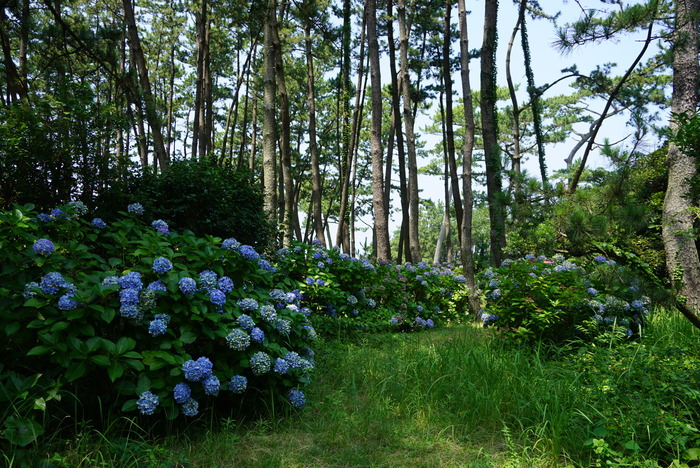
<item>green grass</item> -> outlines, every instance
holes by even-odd
[[[128,451],[123,438],[115,438],[91,431],[60,447],[53,466],[350,467],[359,466],[384,467],[550,467],[603,465],[618,466],[654,466],[659,458],[664,466],[682,456],[698,420],[698,394],[694,394],[698,333],[684,318],[662,310],[652,319],[643,344],[629,344],[616,347],[590,346],[577,352],[560,354],[508,346],[484,329],[466,326],[415,334],[366,335],[351,341],[332,339],[319,344],[316,353],[317,374],[307,393],[307,406],[301,411],[271,409],[279,406],[270,402],[267,415],[225,421],[201,421],[178,435],[154,441],[142,430],[133,427]],[[662,410],[669,417],[650,425],[644,418]],[[682,350],[683,362],[663,354],[669,349]],[[592,439],[603,441],[608,447],[593,451]],[[668,365],[684,370],[674,374],[656,367]],[[638,451],[624,447],[631,441],[640,445]],[[653,390],[667,385],[667,392]]]

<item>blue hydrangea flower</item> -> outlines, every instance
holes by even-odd
[[[302,409],[305,404],[305,394],[301,391],[296,389],[292,389],[289,393],[289,400],[293,407],[297,409]]]
[[[492,278],[489,283],[488,287],[494,289],[492,288],[497,288],[501,283],[499,279],[497,278]]]
[[[288,319],[278,318],[278,319],[275,324],[275,327],[279,333],[286,336],[287,334],[288,336],[291,331],[291,323]]]
[[[187,361],[181,366],[186,380],[193,381],[201,381],[207,378],[212,373],[213,366],[210,360],[205,357],[201,357],[196,360],[198,361],[190,360]]]
[[[135,305],[139,303],[139,290],[132,288],[125,288],[120,291],[120,301],[122,305]]]
[[[246,245],[241,245],[238,250],[241,256],[246,259],[254,261],[259,259],[260,255],[256,252],[252,246]]]
[[[325,281],[322,279],[317,279],[316,282],[317,285],[321,287],[325,286]]]
[[[310,277],[307,277],[305,280],[305,284],[308,286],[312,286],[316,283],[315,282],[314,278]]]
[[[81,201],[77,200],[79,201],[72,201],[68,202],[68,206],[76,215],[80,215],[81,216],[87,213],[88,209],[86,205]]]
[[[369,308],[374,308],[376,307],[376,303],[375,300],[370,298],[371,299],[367,299],[367,304]]]
[[[41,238],[36,241],[33,245],[33,249],[36,254],[43,255],[48,255],[53,253],[55,249],[54,245],[49,239]]]
[[[120,278],[119,278],[118,282],[121,288],[130,288],[135,289],[140,291],[143,287],[141,276],[140,272],[130,272],[125,274]]]
[[[99,229],[103,229],[107,226],[105,222],[100,218],[94,218],[91,222],[91,224],[95,227]]]
[[[481,320],[484,322],[484,326],[486,326],[495,322],[498,318],[499,317],[495,314],[483,313],[481,316]]]
[[[164,274],[172,270],[173,266],[172,262],[168,259],[163,257],[159,257],[154,260],[153,265],[153,271],[158,274]]]
[[[266,352],[259,351],[253,355],[250,359],[250,367],[254,375],[259,376],[269,372],[272,364],[270,356]]]
[[[222,248],[229,250],[236,250],[242,245],[234,238],[226,238],[222,243]]]
[[[285,302],[286,300],[286,294],[283,290],[279,289],[273,289],[269,292],[269,296],[276,302]]]
[[[589,294],[594,297],[596,297],[598,294],[597,290],[595,288],[591,287],[587,289],[588,294]]]
[[[257,263],[259,267],[263,270],[274,273],[278,270],[270,264],[267,260],[262,259],[258,259]]]
[[[275,361],[273,369],[275,373],[281,374],[285,374],[287,373],[289,369],[289,365],[286,360],[285,360],[281,358],[277,358]]]
[[[240,375],[235,375],[230,379],[229,384],[229,390],[234,393],[239,394],[244,393],[247,388],[247,377]]]
[[[162,233],[160,234],[168,235],[169,233],[169,228],[168,224],[164,221],[160,219],[156,220],[154,220],[151,224],[151,226],[157,230],[157,232]]]
[[[232,280],[227,276],[222,276],[218,281],[218,289],[222,291],[223,293],[227,294],[233,291],[234,288],[234,284]]]
[[[203,289],[207,290],[216,288],[218,282],[218,278],[216,273],[210,270],[203,270],[199,275],[199,281],[202,288]]]
[[[310,340],[315,340],[319,337],[318,336],[313,326],[309,325],[304,325],[303,324],[302,329],[306,330],[307,334],[307,338]]]
[[[198,407],[199,405],[197,401],[191,398],[182,405],[182,410],[184,416],[190,417],[195,417],[198,413]]]
[[[600,254],[595,257],[594,256],[594,261],[598,262],[599,263],[607,263],[607,258],[604,256]]]
[[[251,331],[250,333],[252,340],[258,343],[262,343],[265,339],[265,335],[263,330],[257,327],[254,327]]]
[[[318,261],[317,266],[320,269],[324,269],[326,265],[325,266],[324,262],[319,262]]]
[[[424,319],[418,316],[415,319],[416,325],[423,327],[427,326],[426,325],[426,323]]]
[[[264,304],[260,309],[260,313],[263,320],[269,323],[274,323],[277,318],[277,314],[275,308],[269,304]]]
[[[166,330],[167,330],[167,326],[166,322],[160,319],[155,319],[150,322],[148,333],[155,337],[165,334]]]
[[[129,204],[127,207],[127,211],[130,213],[138,215],[142,215],[144,211],[144,210],[143,206],[139,203],[132,203],[134,204]]]
[[[118,278],[115,276],[108,276],[103,279],[102,284],[105,287],[119,285]]]
[[[170,323],[171,318],[170,315],[160,313],[162,314],[157,314],[153,317],[157,320],[160,320],[164,322],[166,326]]]
[[[302,359],[299,354],[293,351],[290,351],[285,355],[284,360],[288,363],[290,367],[296,369],[300,369],[302,366]]]
[[[135,318],[139,313],[139,312],[138,308],[134,305],[122,305],[120,308],[120,315],[125,318]]]
[[[159,403],[159,399],[158,396],[149,391],[147,391],[142,393],[136,403],[137,407],[142,414],[147,415],[152,415],[155,411]]]
[[[257,300],[250,298],[245,298],[238,300],[237,304],[240,310],[244,312],[252,312],[258,310],[259,306]]]
[[[251,317],[245,314],[242,314],[242,315],[238,317],[237,321],[240,326],[245,329],[249,331],[251,330],[255,327],[255,323]]]
[[[187,383],[181,382],[175,386],[173,391],[175,403],[182,404],[189,400],[191,396],[191,389]]]
[[[242,351],[246,349],[250,344],[250,335],[245,331],[241,329],[236,328],[227,334],[226,339],[228,346],[232,349],[236,351]]]
[[[46,294],[50,294],[53,295],[58,294],[61,288],[66,286],[67,284],[60,273],[56,272],[50,272],[41,278],[40,285],[41,290]]]
[[[58,308],[65,311],[72,310],[78,307],[79,303],[75,300],[69,294],[65,294],[59,298],[58,303]]]
[[[457,275],[453,277],[454,281],[458,282],[459,283],[466,283],[466,278],[462,275]]]
[[[66,213],[62,210],[58,208],[54,208],[51,212],[50,214],[51,218],[55,219],[59,219],[66,218]]]
[[[502,296],[502,292],[501,289],[495,289],[490,293],[490,297],[495,300],[501,297]]]
[[[197,288],[195,280],[189,277],[184,277],[179,280],[179,288],[182,293],[187,295],[191,295],[196,292]]]
[[[224,305],[226,301],[226,297],[225,295],[221,290],[217,289],[211,289],[209,292],[209,298],[212,303],[218,306],[223,306],[223,303]]]
[[[37,218],[40,222],[47,223],[51,221],[51,217],[49,214],[45,213],[39,213],[37,216]]]
[[[358,303],[358,299],[353,295],[349,295],[347,298],[348,305],[349,304],[353,306],[357,304]]]
[[[211,375],[205,379],[202,383],[204,389],[204,393],[207,395],[213,396],[217,394],[220,388],[220,381],[215,375]]]
[[[434,326],[434,321],[431,319],[427,319],[425,325],[428,328],[433,328]]]
[[[416,307],[416,308],[419,313],[422,312],[423,312],[424,309],[423,306],[419,305],[417,306]]]
[[[26,301],[27,300],[37,295],[37,292],[33,289],[35,288],[39,288],[39,283],[35,282],[30,282],[25,284],[23,293],[23,297]]]
[[[157,280],[153,282],[152,282],[147,286],[147,290],[166,292],[167,292],[167,285],[161,280]]]

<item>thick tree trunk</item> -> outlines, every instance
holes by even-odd
[[[370,62],[371,88],[371,126],[370,135],[372,167],[372,184],[374,220],[374,230],[376,238],[376,256],[379,261],[390,261],[391,257],[388,224],[388,214],[385,210],[383,179],[383,153],[381,137],[382,123],[382,95],[378,39],[377,38],[376,0],[365,0],[365,9],[367,28],[368,51]]]
[[[502,189],[500,152],[498,144],[497,131],[496,100],[496,69],[495,65],[497,37],[497,18],[498,0],[486,0],[485,7],[484,33],[481,54],[481,98],[480,102],[482,121],[482,130],[486,171],[487,197],[490,220],[490,261],[492,265],[500,265],[505,244],[505,219],[506,215]]]
[[[698,315],[700,311],[700,260],[693,228],[695,218],[690,208],[695,205],[691,197],[691,179],[697,175],[697,156],[680,151],[674,142],[670,142],[668,157],[668,182],[663,211],[662,233],[666,254],[666,265],[675,290],[680,297],[684,298],[687,308],[684,312],[695,325],[699,324]],[[700,8],[700,0],[677,0],[676,5],[676,28],[674,41],[672,113],[692,115],[697,109],[698,69],[698,15]],[[674,134],[678,129],[678,122],[672,118],[670,128]]]
[[[405,0],[398,0],[399,44],[402,77],[403,111],[407,153],[409,206],[409,236],[411,256],[410,262],[416,263],[422,260],[418,231],[419,221],[419,201],[416,144],[414,129],[414,117],[412,106],[408,60],[408,50],[409,28],[407,22]]]

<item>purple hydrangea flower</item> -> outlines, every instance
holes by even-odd
[[[160,219],[156,220],[154,220],[151,224],[151,226],[157,230],[157,232],[162,233],[160,234],[168,235],[169,233],[169,229],[168,224],[164,221]]]

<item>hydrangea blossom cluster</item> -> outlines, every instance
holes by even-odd
[[[153,271],[161,275],[166,273],[172,270],[173,266],[172,262],[168,259],[163,257],[159,257],[154,260],[153,265]]]
[[[301,391],[296,389],[292,389],[289,393],[289,400],[292,406],[298,409],[302,409],[305,404],[305,394]]]
[[[169,228],[168,224],[164,221],[160,219],[156,220],[154,220],[151,224],[152,227],[158,232],[162,234],[167,235],[169,234]]]
[[[254,354],[250,359],[250,368],[254,375],[259,376],[269,372],[272,364],[270,356],[266,352],[260,351]]]
[[[91,224],[95,227],[99,229],[103,229],[106,228],[107,224],[100,218],[94,218],[91,222]]]
[[[159,403],[159,399],[158,396],[149,391],[146,391],[141,394],[136,404],[140,412],[145,415],[153,415]]]
[[[55,249],[53,242],[48,239],[40,238],[33,245],[33,249],[36,254],[41,255],[49,255],[53,253]]]
[[[137,215],[141,215],[144,213],[144,209],[142,205],[139,203],[132,203],[134,204],[129,204],[127,207],[127,211],[130,213]]]
[[[240,375],[234,375],[229,382],[229,390],[236,394],[240,394],[245,392],[247,388],[247,377]]]
[[[242,351],[246,349],[250,344],[251,338],[249,334],[244,330],[236,328],[232,330],[227,335],[225,339],[227,343],[230,348],[236,351]]]

